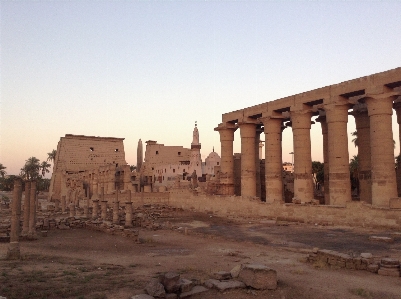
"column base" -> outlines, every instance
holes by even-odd
[[[10,242],[6,257],[7,260],[17,260],[21,258],[20,251],[20,249],[19,242]]]

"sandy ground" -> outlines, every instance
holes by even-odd
[[[337,298],[401,298],[401,277],[386,277],[364,271],[333,269],[304,262],[307,252],[314,247],[336,250],[340,252],[358,254],[362,252],[370,252],[377,256],[388,256],[401,259],[401,236],[399,232],[361,229],[342,227],[324,227],[302,224],[282,223],[276,226],[264,219],[240,219],[232,220],[199,213],[176,211],[172,217],[161,221],[169,221],[179,228],[174,230],[165,229],[154,231],[140,229],[140,244],[136,244],[130,239],[120,236],[84,229],[62,230],[50,230],[47,237],[39,237],[38,241],[21,241],[21,249],[23,260],[15,261],[0,260],[0,295],[9,298],[74,298],[99,299],[104,298],[127,299],[136,294],[143,293],[143,288],[150,278],[167,271],[179,272],[183,278],[196,280],[201,283],[211,277],[212,273],[223,270],[229,271],[235,266],[242,263],[262,263],[276,270],[278,274],[278,288],[273,291],[253,291],[245,289],[220,292],[212,290],[191,298],[275,298],[280,299],[297,298],[326,299]],[[369,235],[391,236],[395,238],[395,243],[381,243],[368,241]],[[0,243],[0,256],[5,256],[8,243]],[[183,233],[184,227],[188,228],[188,236]]]

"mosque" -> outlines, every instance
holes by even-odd
[[[137,154],[138,158],[137,163],[137,171],[140,173],[143,185],[151,185],[156,188],[163,186],[168,187],[172,186],[178,177],[182,180],[189,180],[195,173],[199,181],[206,181],[206,175],[214,176],[220,167],[221,159],[219,155],[213,150],[202,163],[201,151],[201,144],[199,141],[199,131],[195,122],[192,141],[190,148],[185,148],[181,146],[166,146],[163,144],[158,144],[157,141],[150,140],[146,141],[146,147],[144,161],[142,154],[142,141],[139,139]]]

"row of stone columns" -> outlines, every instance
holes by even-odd
[[[266,201],[272,203],[283,199],[281,135],[284,116],[280,113],[254,120],[238,122],[237,127],[232,123],[220,124],[215,130],[220,133],[221,149],[221,169],[219,194],[234,195],[233,143],[235,129],[240,128],[241,144],[241,196],[250,197],[260,196],[257,179],[258,171],[257,165],[258,155],[259,133],[257,129],[259,122],[263,123],[265,136],[265,169]],[[355,105],[353,114],[355,118],[358,135],[360,180],[361,199],[376,206],[388,207],[390,199],[397,197],[397,188],[394,167],[394,155],[392,131],[392,113],[394,97],[384,97],[376,98],[371,96],[361,99],[363,110],[360,104]],[[321,123],[323,138],[323,148],[325,179],[325,204],[343,206],[351,199],[347,126],[348,118],[348,111],[351,105],[346,98],[340,96],[331,100],[332,104],[324,104],[319,108],[323,112],[317,120]],[[292,107],[289,113],[293,134],[294,158],[294,197],[302,202],[310,202],[313,198],[313,189],[310,133],[312,112],[311,107]],[[401,123],[401,103],[396,110],[398,114],[398,122]]]

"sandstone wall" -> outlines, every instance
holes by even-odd
[[[201,212],[212,212],[216,215],[225,217],[229,216],[240,217],[265,217],[269,219],[273,219],[325,225],[340,225],[364,227],[380,227],[401,229],[401,209],[395,209],[379,208],[359,202],[348,202],[346,207],[341,207],[322,205],[314,205],[280,204],[281,203],[270,204],[254,200],[244,199],[238,196],[216,196],[198,195],[186,190],[174,190],[169,193],[154,193],[140,199],[140,203],[157,204],[155,203],[165,204],[186,210],[190,209]],[[139,203],[133,199],[134,205]]]

